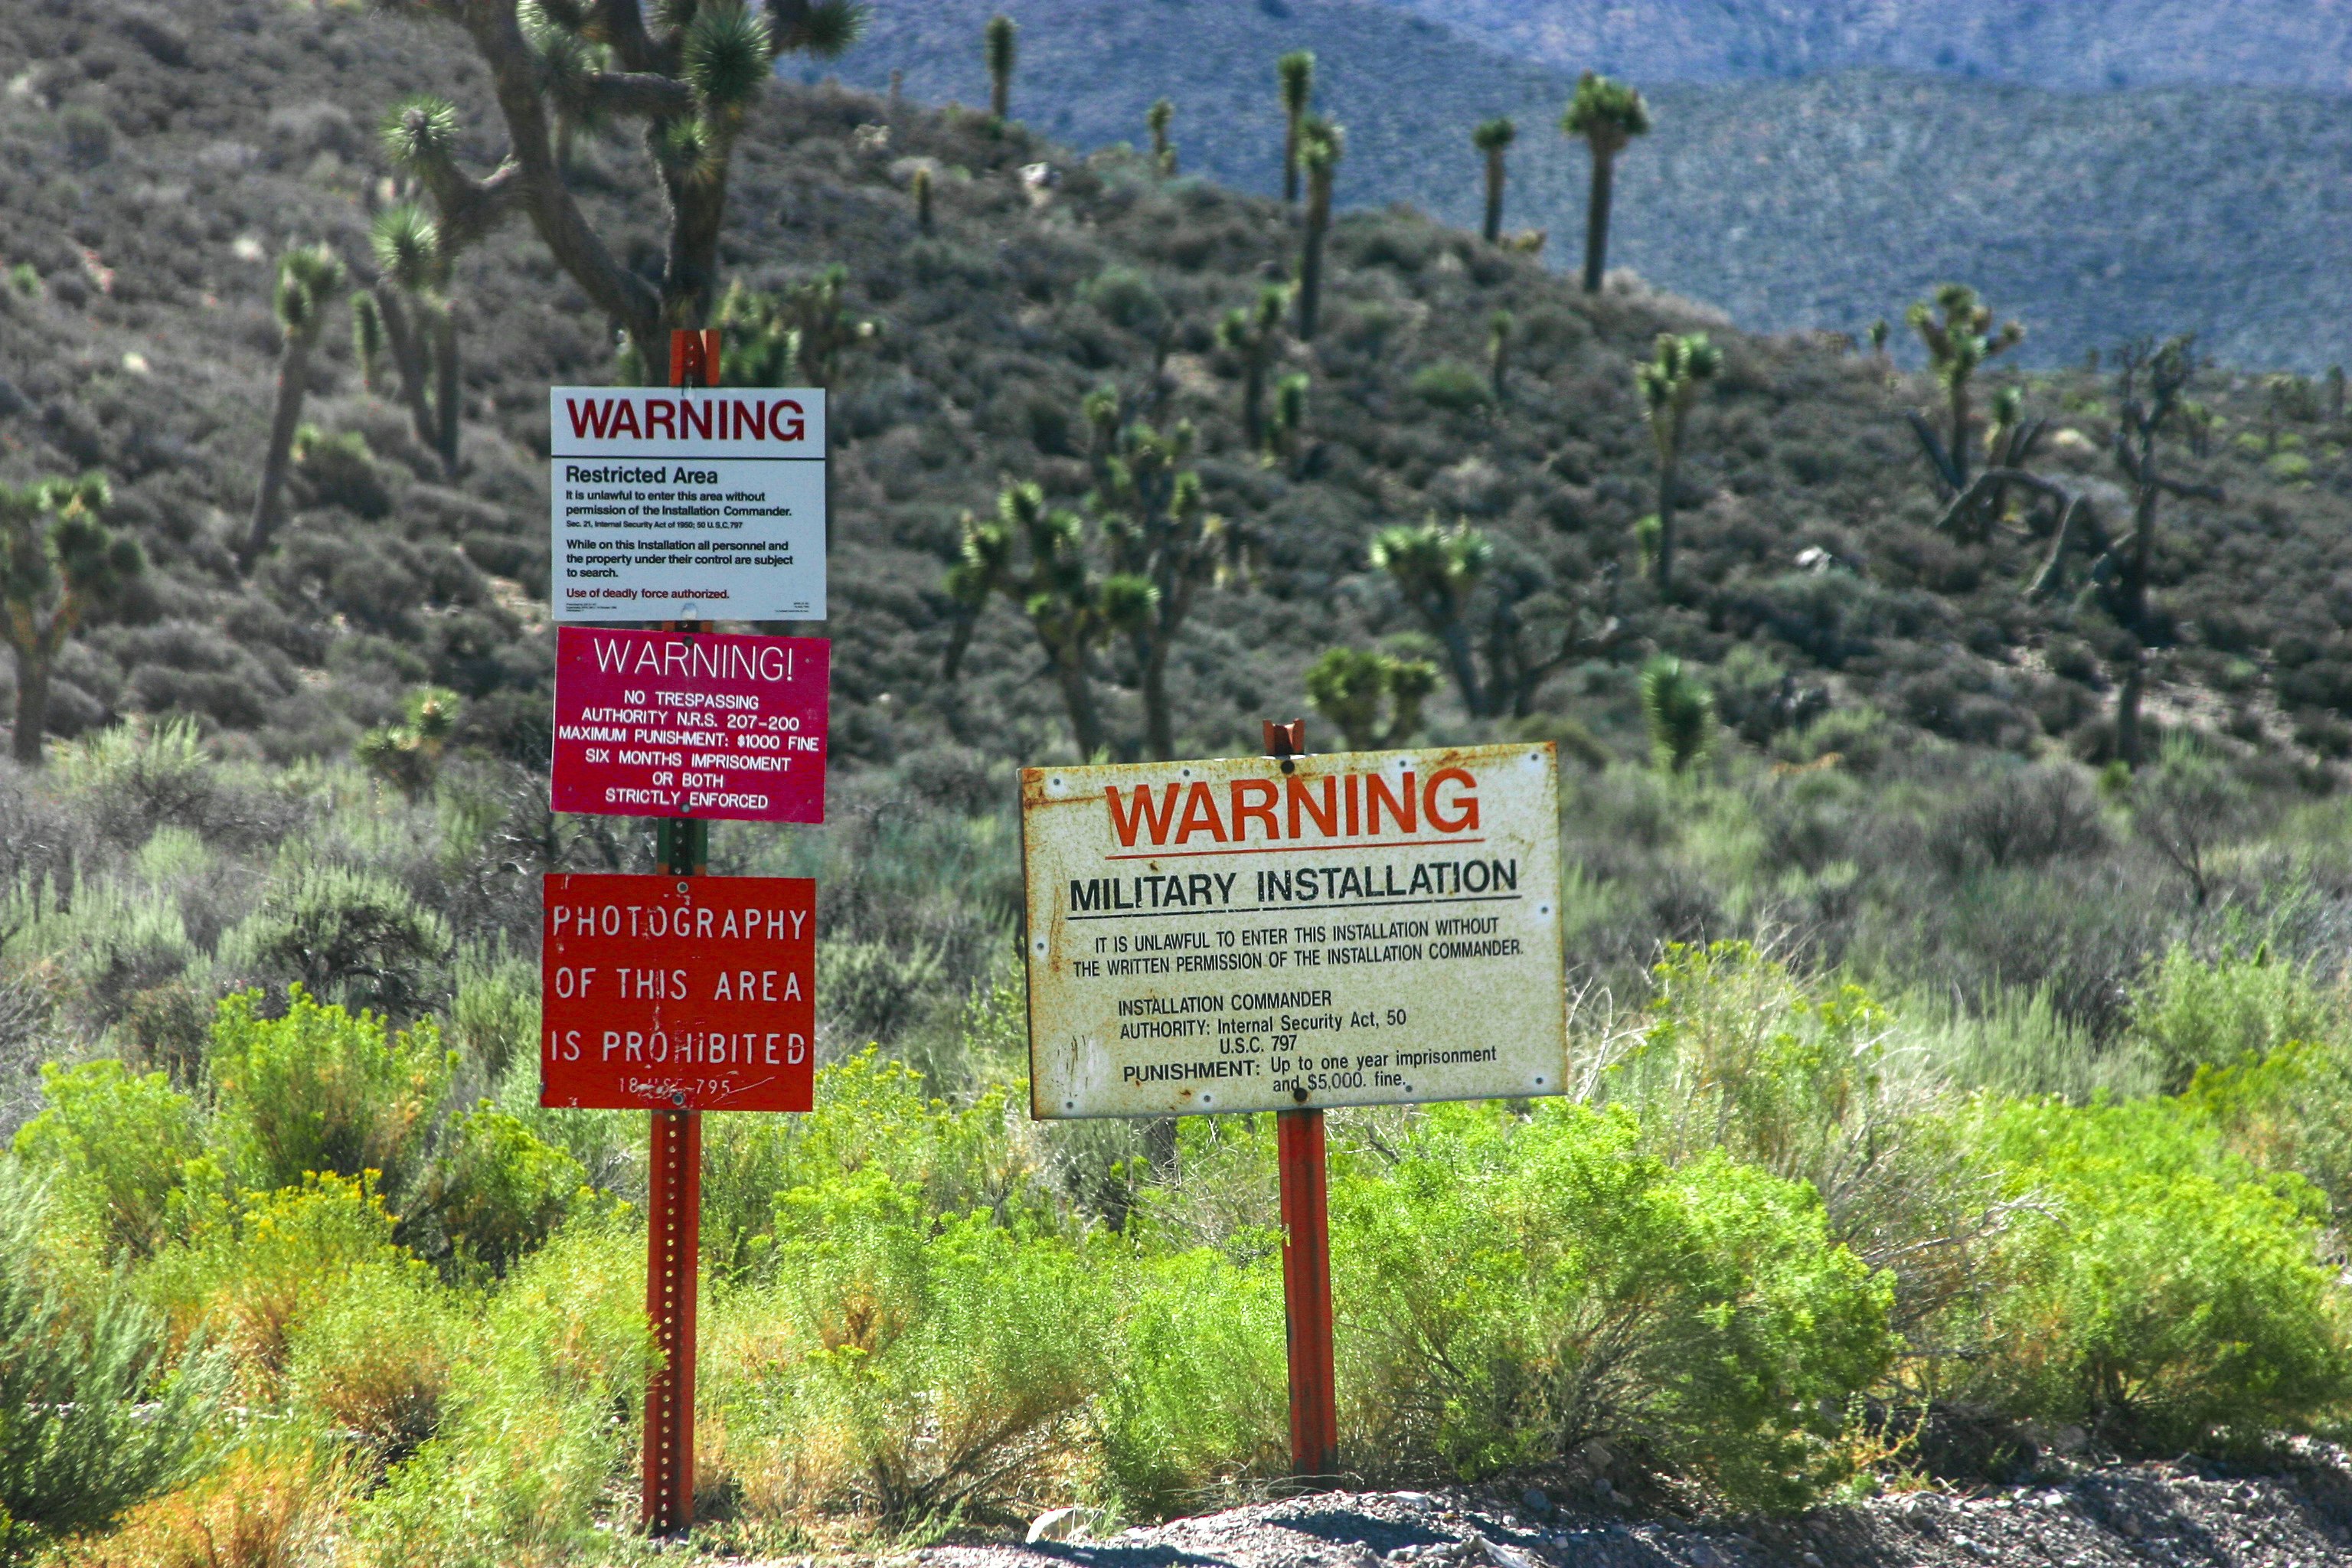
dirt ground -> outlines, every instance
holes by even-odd
[[[2192,1462],[2082,1467],[2042,1484],[1971,1493],[1918,1492],[1882,1497],[1788,1519],[1698,1525],[1559,1509],[1532,1490],[1514,1504],[1466,1493],[1333,1492],[1252,1505],[1092,1539],[1078,1514],[1048,1524],[1075,1530],[1066,1540],[939,1546],[915,1555],[926,1568],[1879,1568],[1883,1565],[2000,1564],[2008,1565],[2210,1564],[2250,1568],[2352,1564],[2352,1468],[2340,1451],[2314,1449],[2293,1468],[2246,1475]]]

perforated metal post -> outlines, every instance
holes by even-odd
[[[1323,1110],[1311,1107],[1276,1111],[1277,1142],[1293,1475],[1307,1480],[1335,1477],[1339,1468],[1332,1300],[1329,1264],[1326,1144]],[[1304,720],[1264,722],[1265,753],[1286,766],[1290,758],[1304,754]]]
[[[683,1535],[693,1518],[695,1387],[701,1157],[700,1112],[681,1107],[650,1112],[647,1219],[648,1223],[647,1317],[661,1363],[648,1381],[644,1424],[641,1515],[648,1533]],[[667,873],[684,878],[707,874],[709,824],[688,818],[665,818],[656,823],[657,857]],[[716,386],[720,344],[717,331],[673,331],[670,384]],[[667,629],[692,633],[709,629],[704,622],[671,622]]]
[[[701,1137],[699,1112],[691,1110],[653,1110],[649,1170],[647,1313],[661,1363],[647,1384],[643,1458],[643,1520],[649,1533],[683,1534],[693,1520],[694,1408]]]

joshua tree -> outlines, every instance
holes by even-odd
[[[1286,203],[1296,203],[1298,198],[1303,132],[1312,100],[1315,58],[1311,51],[1301,49],[1284,54],[1276,63],[1281,99],[1286,119],[1283,196]]]
[[[1998,389],[1992,402],[1992,425],[1986,436],[1986,471],[2022,469],[2031,459],[2048,426],[2047,419],[2025,417],[2023,390],[2014,385]],[[1979,490],[1980,504],[1948,511],[1939,523],[1963,542],[1981,543],[2006,516],[2008,486],[1998,479]]]
[[[934,230],[934,190],[931,171],[928,166],[917,166],[911,177],[911,191],[917,212],[919,229],[927,236]]]
[[[1307,176],[1307,198],[1298,283],[1298,335],[1302,341],[1312,341],[1318,324],[1325,241],[1330,220],[1334,177],[1345,149],[1342,127],[1313,116],[1301,126],[1299,157]]]
[[[857,318],[845,305],[848,269],[836,263],[774,295],[748,289],[737,279],[722,300],[716,319],[723,333],[721,380],[728,384],[749,386],[808,385],[829,388],[839,375],[841,357],[845,351],[872,341],[878,331],[873,321]]]
[[[1931,301],[1916,301],[1906,310],[1906,320],[1926,345],[1934,373],[1947,394],[1949,436],[1940,440],[1929,422],[1913,411],[1906,416],[1937,474],[1942,493],[1948,498],[1968,489],[1969,481],[1968,453],[1971,378],[1984,362],[2017,345],[2025,334],[2020,323],[2011,320],[1994,331],[1992,312],[1968,285],[1952,283],[1938,286]]]
[[[991,108],[992,118],[1001,122],[1008,119],[1010,87],[1017,55],[1017,27],[1009,16],[1000,13],[991,17],[984,30],[985,58],[991,79]]]
[[[372,311],[380,317],[383,336],[417,439],[440,457],[446,473],[456,473],[459,452],[460,382],[457,338],[448,291],[452,259],[442,243],[437,223],[417,205],[404,203],[383,210],[375,220],[370,236],[380,279],[373,291],[354,296],[354,312]],[[401,118],[397,110],[387,134],[398,135]]]
[[[2344,418],[2346,405],[2347,375],[2342,364],[2330,364],[2326,374],[2328,418],[2333,422],[2340,423]]]
[[[1704,334],[1662,333],[1657,340],[1653,358],[1636,364],[1637,382],[1646,410],[1657,459],[1657,495],[1654,580],[1662,595],[1671,588],[1675,546],[1675,489],[1687,414],[1703,384],[1721,372],[1722,356]]]
[[[1561,121],[1564,133],[1585,140],[1591,155],[1591,174],[1589,192],[1583,285],[1588,293],[1600,291],[1605,268],[1614,160],[1633,137],[1647,133],[1651,127],[1647,106],[1637,89],[1587,69]]]
[[[331,250],[321,245],[290,250],[279,258],[273,306],[280,326],[281,342],[275,402],[262,475],[247,537],[236,556],[239,573],[248,573],[268,543],[278,519],[294,437],[299,425],[310,360],[331,301],[346,287],[346,270]]]
[[[1482,234],[1487,244],[1500,243],[1506,176],[1505,153],[1516,140],[1516,129],[1510,119],[1498,117],[1480,123],[1473,132],[1474,146],[1484,155],[1485,203]]]
[[[2165,495],[2221,503],[2226,497],[2217,486],[2178,480],[2161,472],[2158,437],[2175,420],[2187,423],[2185,391],[2196,368],[2192,339],[2183,334],[2157,346],[2144,339],[2116,351],[2118,411],[2112,452],[2133,496],[2130,531],[2117,536],[2104,526],[2091,494],[2018,468],[1989,468],[1950,501],[1939,527],[1951,528],[2007,486],[2021,487],[2053,502],[2058,512],[2047,555],[2028,593],[2037,600],[2055,593],[2063,583],[2066,561],[2078,550],[2092,559],[2091,595],[2120,632],[2116,741],[2117,757],[2131,768],[2142,761],[2138,721],[2147,649],[2159,635],[2147,606],[2159,502]]]
[[[371,293],[362,292],[353,295],[352,307],[353,352],[365,391],[381,394],[384,386],[383,372],[389,347],[382,313]]]
[[[1283,285],[1263,287],[1252,307],[1229,310],[1218,324],[1218,344],[1242,361],[1244,372],[1243,422],[1246,442],[1254,451],[1265,448],[1267,434],[1264,405],[1267,374],[1277,353],[1282,323],[1288,308],[1290,290]]]
[[[1295,476],[1307,417],[1310,378],[1307,373],[1297,372],[1281,378],[1275,386],[1275,404],[1266,438],[1266,458],[1269,463],[1279,462],[1289,464]]]
[[[1622,639],[1622,626],[1613,613],[1590,617],[1584,605],[1559,591],[1549,573],[1522,550],[1505,547],[1487,572],[1487,606],[1483,633],[1486,668],[1484,693],[1490,716],[1529,717],[1543,686],[1552,674],[1578,660],[1603,656]],[[1603,564],[1598,579],[1604,600],[1613,600],[1617,572],[1614,562]]]
[[[1307,671],[1304,681],[1310,704],[1339,731],[1349,751],[1362,751],[1401,742],[1419,726],[1422,704],[1439,680],[1437,666],[1425,660],[1401,658],[1391,655],[1348,647],[1329,648]]]
[[[1867,337],[1874,357],[1884,363],[1887,357],[1887,345],[1890,334],[1890,323],[1882,316],[1872,322],[1867,331]]]
[[[446,744],[455,733],[462,702],[456,692],[430,686],[412,692],[404,706],[405,722],[366,731],[355,746],[355,755],[362,764],[415,801],[430,790],[436,780]]]
[[[1149,755],[1163,761],[1177,756],[1166,675],[1170,654],[1200,590],[1233,581],[1247,565],[1247,536],[1205,509],[1197,474],[1184,467],[1194,436],[1188,422],[1164,433],[1138,422],[1119,432],[1117,451],[1105,465],[1105,481],[1091,499],[1099,516],[1113,581],[1138,580],[1149,586],[1141,603],[1121,616],[1118,627],[1132,642],[1146,723],[1145,747]]]
[[[1373,568],[1386,572],[1443,647],[1466,710],[1473,717],[1485,716],[1488,708],[1474,658],[1468,616],[1471,595],[1493,558],[1493,547],[1480,531],[1460,524],[1446,530],[1432,520],[1418,527],[1391,526],[1374,536],[1369,555]]]
[[[1151,140],[1152,167],[1162,178],[1173,176],[1177,171],[1176,153],[1169,136],[1173,112],[1173,103],[1164,97],[1154,101],[1147,112],[1147,125]]]
[[[440,245],[450,257],[516,211],[527,216],[553,258],[594,307],[653,359],[665,353],[667,329],[701,326],[718,300],[718,248],[733,147],[780,55],[797,52],[830,58],[855,41],[863,13],[854,0],[671,0],[647,16],[635,0],[375,0],[380,8],[460,26],[487,68],[509,150],[498,168],[483,178],[467,175],[456,161],[456,110],[439,99],[412,100],[400,112],[399,160],[432,199]],[[662,189],[667,233],[661,275],[651,279],[623,260],[595,228],[562,178],[553,148],[555,124],[616,119],[643,121],[646,150]]]
[[[1491,387],[1496,403],[1499,406],[1507,401],[1507,386],[1510,351],[1516,332],[1516,320],[1508,310],[1498,309],[1490,316],[1487,346]]]
[[[1704,757],[1713,742],[1716,716],[1712,695],[1706,687],[1685,672],[1678,659],[1662,655],[1645,665],[1641,679],[1642,707],[1656,764],[1674,774],[1680,774]]]
[[[0,487],[0,626],[13,655],[16,698],[12,750],[16,763],[39,766],[54,662],[61,646],[90,613],[111,603],[125,584],[143,572],[143,558],[135,542],[114,536],[99,520],[110,496],[104,479],[93,474],[77,481],[52,480],[21,488]]]
[[[1098,485],[1085,502],[1095,521],[1073,510],[1047,510],[1038,486],[1019,483],[1003,492],[993,522],[966,518],[960,560],[948,575],[948,589],[962,611],[948,652],[946,671],[951,680],[958,671],[974,624],[992,592],[1008,597],[1028,615],[1060,687],[1080,753],[1092,758],[1108,745],[1088,661],[1093,651],[1116,635],[1130,639],[1147,725],[1143,747],[1158,759],[1175,755],[1172,710],[1166,689],[1167,659],[1201,589],[1226,582],[1246,563],[1246,536],[1204,509],[1198,477],[1183,466],[1193,439],[1189,425],[1164,433],[1139,423],[1118,426],[1116,398],[1088,397],[1088,424],[1115,432],[1097,463]],[[1099,554],[1106,569],[1097,573],[1089,554]]]
[[[1085,522],[1075,511],[1047,508],[1043,492],[1034,483],[1018,483],[1001,492],[994,519],[983,522],[966,513],[958,563],[948,574],[947,588],[961,610],[944,668],[948,679],[954,680],[976,620],[992,594],[1001,594],[1021,608],[1029,619],[1062,694],[1079,755],[1089,760],[1106,752],[1105,733],[1090,670],[1090,656],[1111,634],[1142,616],[1151,591],[1149,582],[1134,576],[1104,581],[1094,574],[1086,558]]]

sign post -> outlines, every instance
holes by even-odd
[[[1301,721],[1266,725],[1265,757],[1024,770],[1022,784],[1033,1116],[1049,1118],[1276,1112],[1294,1473],[1328,1479],[1339,1469],[1323,1114],[1327,1107],[1560,1094],[1566,1078],[1557,754],[1550,743],[1307,755]]]
[[[1279,1217],[1282,1231],[1292,1465],[1293,1476],[1304,1479],[1335,1476],[1339,1470],[1334,1338],[1328,1224],[1328,1172],[1323,1110],[1316,1106],[1276,1110]],[[1304,752],[1304,720],[1263,722],[1265,754],[1280,766]]]
[[[646,1390],[641,1517],[649,1533],[680,1535],[691,1525],[702,1110],[809,1110],[813,1101],[814,884],[801,879],[708,879],[709,819],[822,822],[830,647],[820,639],[709,636],[708,615],[740,619],[821,618],[824,612],[825,407],[821,389],[719,390],[719,333],[672,331],[669,388],[551,388],[553,615],[561,626],[551,798],[553,809],[656,817],[656,876],[551,876],[545,879],[541,1104],[649,1110],[647,1317],[661,1360]],[[656,631],[579,626],[668,617]]]

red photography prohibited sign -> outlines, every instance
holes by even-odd
[[[559,626],[551,803],[558,812],[806,823],[823,822],[830,644],[824,639],[611,629]]]
[[[541,1104],[548,1107],[803,1111],[813,1107],[814,882],[808,879],[597,875],[550,875],[543,879]]]

